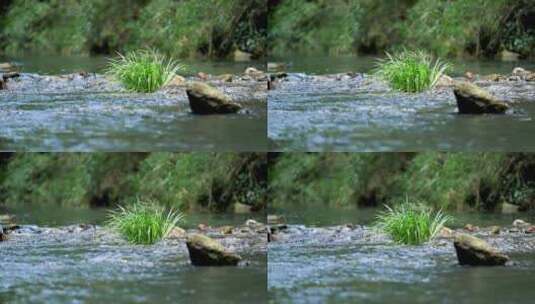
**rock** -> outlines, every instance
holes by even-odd
[[[473,73],[469,71],[465,72],[465,75],[464,75],[467,79],[472,80],[474,79],[476,75]]]
[[[217,76],[217,79],[222,81],[225,82],[232,82],[234,77],[232,74],[224,74]]]
[[[186,90],[192,112],[196,114],[225,114],[238,112],[241,108],[241,106],[232,102],[230,98],[217,89],[203,83],[195,82]]]
[[[530,234],[535,233],[535,226],[531,226],[529,227],[525,230],[525,232],[526,234]]]
[[[267,215],[267,221],[268,225],[282,224],[285,223],[284,217],[277,215]]]
[[[499,74],[491,74],[483,77],[483,80],[497,82],[502,81],[506,79],[505,77]]]
[[[455,234],[455,232],[451,229],[447,227],[444,227],[440,230],[439,235],[440,237],[445,238],[450,238],[454,236]]]
[[[452,86],[456,83],[455,82],[450,76],[446,75],[441,75],[439,79],[436,84],[436,86],[443,87]]]
[[[245,52],[242,51],[238,49],[234,51],[233,55],[234,61],[239,62],[243,62],[250,61],[252,58],[252,54]]]
[[[249,67],[245,70],[244,74],[251,77],[256,79],[261,78],[262,78],[266,75],[265,74],[264,72],[253,67]]]
[[[171,239],[175,239],[182,238],[186,236],[186,231],[183,229],[179,227],[174,227],[167,236],[167,238]]]
[[[505,214],[509,214],[518,213],[519,209],[519,206],[504,202],[503,204],[502,202],[502,213]]]
[[[206,73],[202,72],[198,72],[197,75],[201,80],[208,80],[210,77],[210,75]]]
[[[222,234],[229,235],[233,233],[233,231],[234,227],[232,226],[223,226],[219,228],[219,229]]]
[[[520,219],[515,219],[513,222],[513,227],[520,228],[526,228],[530,226],[531,224]]]
[[[234,204],[234,213],[238,214],[242,214],[251,213],[252,209],[251,211],[252,207],[249,205],[239,203],[238,202]]]
[[[186,244],[189,252],[191,263],[196,266],[236,266],[241,259],[240,256],[230,252],[225,249],[222,244],[206,236],[199,234],[193,234],[188,236]]]
[[[186,81],[187,80],[183,77],[179,75],[175,75],[165,86],[178,86],[183,85]]]
[[[0,63],[0,71],[9,71],[15,69],[15,66],[13,64],[9,63]]]
[[[457,102],[458,109],[460,114],[486,114],[484,113],[500,114],[504,113],[510,107],[504,102],[499,100],[486,91],[472,84],[465,82],[459,82],[455,84],[454,92]]]
[[[530,75],[531,73],[528,71],[520,67],[517,67],[513,69],[512,74],[513,76],[517,76],[523,78],[523,79]]]
[[[1,214],[0,217],[0,224],[6,225],[7,224],[13,223],[15,219],[15,217],[11,215],[7,214]]]
[[[283,63],[269,62],[267,64],[267,70],[270,71],[282,71],[286,69],[286,64]]]
[[[519,59],[519,54],[507,50],[503,50],[499,55],[500,59],[507,62],[518,61]]]
[[[498,226],[491,226],[490,229],[490,233],[494,235],[496,235],[500,234],[501,228]]]
[[[498,252],[498,250],[492,247],[486,242],[483,240],[467,234],[459,234],[455,237],[454,244],[458,260],[460,265],[485,266],[491,266],[504,265],[509,259],[509,257],[503,254]]]
[[[4,90],[7,89],[5,82],[3,79],[2,75],[0,73],[0,90]]]
[[[263,225],[263,224],[256,221],[252,219],[248,219],[245,223],[245,227],[246,226],[253,229],[255,228],[262,227]]]
[[[209,228],[210,227],[205,224],[201,224],[203,223],[199,224],[198,223],[197,227],[199,230],[204,231],[208,230]]]
[[[475,232],[479,230],[479,227],[477,226],[475,226],[471,224],[466,224],[464,227],[464,229],[470,232]]]

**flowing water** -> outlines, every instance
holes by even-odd
[[[411,246],[401,246],[379,237],[374,237],[368,228],[354,228],[334,227],[314,228],[318,226],[329,226],[349,223],[369,225],[373,221],[374,209],[364,209],[334,210],[320,207],[309,212],[305,210],[299,213],[296,209],[271,211],[284,215],[292,224],[286,233],[281,231],[281,238],[269,244],[268,282],[269,298],[276,303],[462,303],[529,303],[535,296],[535,291],[531,286],[535,279],[535,237],[523,234],[489,237],[488,241],[510,255],[513,264],[503,267],[463,267],[458,265],[454,249],[450,240],[436,240],[433,245]],[[511,225],[514,216],[495,214],[457,214],[457,227],[466,223],[481,225]],[[534,221],[535,216],[522,214],[515,216]]]
[[[99,79],[94,80],[91,75],[87,80],[79,79],[60,85],[52,78],[35,78],[36,89],[12,92],[0,90],[0,150],[65,151],[265,151],[267,147],[267,108],[265,100],[239,100],[246,110],[237,114],[204,116],[192,115],[183,88],[172,92],[158,92],[151,94],[138,94],[126,93],[119,88],[93,89],[91,81],[98,83]],[[77,73],[81,71],[92,72],[102,72],[107,59],[100,57],[95,58],[77,57],[31,57],[16,59],[24,73],[55,74]],[[246,66],[264,66],[261,62],[245,63],[190,61],[187,74],[194,74],[198,71],[217,74],[226,73],[243,73]],[[229,94],[240,90],[240,85],[235,83],[224,86],[230,90]],[[21,79],[30,83],[33,74],[28,74]]]
[[[288,68],[292,73],[268,93],[268,133],[273,149],[279,151],[413,151],[436,150],[461,151],[535,151],[535,142],[531,139],[535,129],[535,83],[512,82],[504,84],[489,84],[486,88],[499,97],[512,101],[512,112],[502,116],[490,115],[484,116],[458,115],[454,96],[451,89],[445,88],[420,94],[406,94],[395,92],[367,76],[357,75],[348,79],[336,80],[310,76],[316,74],[346,72],[369,72],[373,65],[373,59],[348,57],[336,58],[299,58]],[[522,62],[513,64],[498,62],[457,62],[452,75],[461,75],[467,70],[484,75],[494,73],[510,74],[514,66],[518,65],[535,70],[535,63]]]
[[[253,251],[242,248],[234,248],[250,264],[236,267],[193,267],[190,263],[185,244],[179,240],[167,240],[151,246],[137,246],[131,245],[101,226],[63,226],[78,223],[98,224],[104,222],[106,210],[24,206],[3,209],[16,216],[20,224],[32,224],[11,235],[10,240],[0,243],[0,303],[40,303],[44,302],[63,303],[233,303],[264,303],[267,297],[266,284],[267,257],[265,252]],[[188,216],[188,227],[201,223],[212,225],[244,224],[245,215],[209,215],[197,214]]]

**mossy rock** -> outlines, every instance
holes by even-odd
[[[241,257],[226,250],[222,244],[204,235],[198,234],[192,234],[188,236],[186,244],[187,246],[192,264],[196,266],[236,266],[241,259]]]
[[[189,101],[190,107],[193,113],[198,114],[224,114],[235,113],[242,109],[240,105],[233,103],[229,97],[219,90],[204,83],[198,82],[193,82],[186,91]]]
[[[498,99],[485,90],[473,84],[466,82],[459,82],[455,84],[454,93],[457,101],[458,109],[460,114],[502,114],[506,112],[509,107],[505,102]]]
[[[454,245],[460,265],[483,266],[495,266],[504,265],[509,259],[509,257],[503,254],[483,240],[467,234],[459,234],[455,236]]]

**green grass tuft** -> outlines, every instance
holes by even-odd
[[[119,54],[119,58],[110,60],[109,66],[107,72],[118,79],[129,90],[137,92],[150,93],[155,91],[170,81],[175,76],[177,71],[183,69],[182,65],[170,59],[166,59],[164,56],[153,50],[143,50],[128,53],[125,55]]]
[[[121,233],[129,242],[136,244],[153,244],[169,234],[176,224],[182,221],[183,217],[182,213],[171,210],[167,212],[162,208],[157,206],[156,203],[138,202],[125,208],[120,206],[118,210],[112,211],[110,213],[108,222],[109,226]]]
[[[401,91],[411,93],[421,92],[427,89],[434,87],[440,78],[449,67],[449,64],[441,62],[440,60],[433,61],[431,56],[421,51],[409,51],[405,50],[393,55],[386,52],[387,58],[379,60],[375,71],[376,75],[385,80],[395,89]]]
[[[435,237],[444,225],[453,219],[449,216],[444,214],[441,210],[434,212],[421,204],[408,203],[408,198],[404,203],[394,208],[386,206],[387,210],[378,214],[376,225],[379,229],[391,236],[394,241],[401,244],[414,245],[421,244]]]

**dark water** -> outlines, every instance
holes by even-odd
[[[278,57],[270,58],[269,62],[277,62],[286,63],[286,72],[313,74],[330,74],[351,72],[368,73],[372,71],[375,66],[379,56],[308,56],[290,55],[283,57]],[[454,59],[446,61],[452,65],[452,71],[449,73],[453,76],[459,76],[468,71],[477,74],[485,75],[494,73],[503,74],[509,74],[516,67],[522,67],[529,70],[535,70],[535,62],[531,61],[506,62],[491,60],[462,60]]]
[[[369,76],[343,81],[318,81],[301,74],[291,74],[288,81],[280,83],[276,89],[268,92],[268,136],[272,144],[272,149],[279,151],[368,151],[372,152],[385,151],[426,151],[431,150],[454,151],[535,151],[535,143],[532,139],[535,129],[535,85],[531,83],[513,83],[506,85],[494,85],[487,88],[498,96],[512,101],[512,110],[509,114],[501,116],[491,115],[482,116],[458,115],[455,99],[451,90],[446,89],[420,94],[404,94],[391,91],[385,84],[371,82]],[[303,68],[309,72],[316,71],[323,72],[322,66],[329,69],[338,69],[335,58],[332,65],[327,61],[311,62],[312,68]],[[491,63],[480,63],[480,69],[490,72],[511,71],[504,63],[495,62],[493,67]],[[368,64],[368,59],[359,59],[365,62],[352,58],[359,64],[364,65]]]
[[[132,94],[111,90],[95,92],[86,88],[87,83],[81,80],[77,80],[55,91],[40,82],[40,87],[33,91],[13,94],[8,91],[0,91],[0,150],[7,151],[156,151],[267,151],[267,107],[265,101],[245,100],[239,102],[248,110],[238,114],[202,116],[191,114],[183,91],[167,94],[159,92],[151,94]],[[64,57],[30,57],[20,59],[21,69],[26,72],[35,72],[44,74],[71,73],[83,70],[101,72],[106,63],[106,58]],[[199,61],[188,64],[190,71],[199,69],[213,73],[242,73],[246,64],[240,63]],[[180,102],[176,94],[183,94]]]
[[[103,73],[110,58],[115,58],[112,56],[77,56],[31,55],[33,56],[13,57],[0,57],[0,62],[13,62],[19,65],[22,72],[49,75],[67,74],[84,71],[90,73]],[[204,60],[200,59],[194,60],[193,59],[180,60],[184,67],[184,71],[180,74],[189,75],[193,75],[200,72],[216,75],[223,74],[242,74],[247,67],[254,67],[265,70],[265,63],[261,61],[241,62]]]
[[[57,232],[44,232],[37,234],[12,236],[9,241],[0,243],[0,255],[2,259],[0,266],[0,303],[180,303],[265,303],[267,298],[267,257],[265,252],[239,252],[250,264],[246,266],[197,268],[190,264],[185,244],[179,241],[164,241],[152,246],[133,246],[100,227],[79,233]],[[15,215],[19,223],[43,226],[59,226],[77,223],[101,223],[105,220],[106,209],[84,209],[53,207],[20,206],[1,209]],[[241,224],[246,220],[244,215],[221,215],[191,214],[185,227],[203,223],[215,226]],[[248,217],[263,218],[260,214]]]
[[[450,241],[445,241],[436,246],[404,246],[364,240],[358,237],[344,240],[339,236],[333,241],[315,238],[311,228],[301,239],[289,241],[276,241],[269,244],[268,285],[270,299],[276,303],[524,303],[531,302],[535,294],[535,290],[530,286],[535,279],[535,251],[520,251],[508,252],[514,264],[506,267],[476,268],[458,266],[454,249]],[[283,214],[290,223],[310,226],[326,226],[350,223],[364,225],[371,225],[376,209],[349,209],[320,208],[300,209],[270,210],[274,213]],[[485,226],[492,225],[511,225],[514,218],[522,218],[526,220],[534,220],[535,216],[523,214],[514,215],[455,213],[456,227],[469,223]],[[521,236],[511,242],[518,244],[525,241]]]

